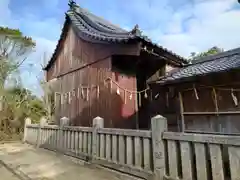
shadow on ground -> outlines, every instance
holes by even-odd
[[[114,180],[129,179],[122,175],[115,173],[109,171],[104,169],[100,169],[89,165],[87,166],[81,161],[75,159],[75,163],[68,157],[49,151],[42,149],[36,149],[32,146],[26,144],[18,143],[10,143],[6,144],[0,144],[0,161],[8,167],[13,171],[21,176],[26,179],[38,180],[42,180],[46,179],[51,180],[66,180],[64,179],[73,180],[81,179],[96,180]]]

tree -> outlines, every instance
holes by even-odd
[[[27,58],[30,52],[32,52],[36,44],[35,43],[32,39],[32,38],[24,36],[21,31],[17,29],[13,29],[6,27],[0,27],[0,89],[3,89],[5,84],[8,77],[15,72],[17,72],[18,68],[22,65]]]
[[[219,48],[216,46],[213,47],[204,52],[200,53],[198,53],[192,52],[189,59],[190,62],[200,58],[205,57],[207,56],[216,54],[224,51],[223,49]]]
[[[41,117],[46,116],[47,112],[44,106],[44,102],[39,98],[33,95],[32,95],[31,91],[28,90],[22,87],[18,86],[19,87],[15,87],[8,89],[5,90],[4,101],[4,107],[0,114],[1,114],[0,119],[0,141],[3,140],[9,140],[13,139],[15,140],[21,138],[21,135],[23,131],[24,121],[26,117],[30,117],[33,121],[35,123],[37,123]]]
[[[24,36],[21,31],[17,29],[13,29],[6,27],[0,27],[0,132],[0,136],[4,137],[13,135],[13,131],[17,129],[19,131],[23,126],[23,122],[26,117],[34,117],[38,118],[37,113],[40,116],[44,115],[45,113],[41,100],[36,97],[32,95],[30,91],[20,86],[20,84],[15,85],[11,88],[6,86],[9,78],[13,79],[17,81],[20,79],[19,72],[19,68],[23,65],[25,61],[33,50],[36,45],[32,38]]]
[[[6,96],[5,95],[6,101],[6,109],[10,108],[12,112],[5,117],[9,119],[7,120],[11,120],[13,119],[22,121],[24,118],[29,117],[33,120],[38,121],[42,116],[46,116],[46,111],[44,107],[44,103],[41,99],[34,95],[30,91],[25,88],[21,87],[13,87],[15,88],[8,89],[7,92],[8,92]]]

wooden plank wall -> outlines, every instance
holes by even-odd
[[[195,84],[197,92],[199,99],[197,99],[195,93],[193,89],[193,83],[184,83],[171,86],[162,87],[158,85],[154,86],[152,90],[153,97],[157,94],[159,94],[159,97],[155,99],[150,103],[149,110],[152,117],[157,114],[161,114],[168,119],[168,126],[169,130],[174,131],[181,131],[181,127],[177,125],[181,125],[180,106],[179,99],[177,95],[179,91],[181,92],[183,101],[184,116],[185,130],[189,131],[202,132],[209,132],[213,133],[216,132],[226,134],[233,134],[240,133],[240,104],[239,106],[240,99],[239,84],[235,81],[230,81],[229,77],[229,83],[221,86],[219,85],[215,87],[217,100],[217,109],[214,102],[213,89],[214,84],[208,83],[210,87],[204,89],[201,85],[205,82]],[[238,102],[237,106],[234,102],[232,95],[231,89],[237,89],[234,94]],[[170,92],[168,94],[168,100],[166,97],[166,92],[170,89],[174,89],[172,97]],[[218,88],[226,89],[224,90],[219,90]]]
[[[150,117],[153,117],[159,114],[167,118],[168,128],[171,132],[172,131],[178,132],[179,130],[178,126],[179,120],[180,120],[178,116],[179,109],[178,105],[179,107],[178,99],[170,93],[164,88],[162,88],[157,85],[153,87],[151,92],[152,94],[152,98],[148,108],[149,109]]]
[[[66,99],[59,105],[57,105],[57,110],[56,115],[57,119],[64,116],[69,117],[72,125],[91,126],[91,119],[97,116],[102,116],[105,120],[106,127],[134,128],[131,126],[136,123],[129,122],[119,123],[122,118],[122,108],[124,100],[123,93],[120,97],[121,100],[116,101],[116,88],[110,91],[110,85],[104,86],[104,80],[109,77],[114,79],[116,75],[112,72],[111,65],[111,55],[117,54],[132,55],[139,55],[139,45],[125,45],[123,46],[111,45],[92,44],[82,40],[76,36],[72,28],[70,26],[66,37],[62,44],[55,61],[47,73],[48,80],[58,76],[58,86],[55,91],[63,94],[78,88],[81,85],[89,87],[93,86],[93,90],[89,92],[89,99],[85,98],[77,98],[77,92],[73,98],[73,95],[70,101]],[[136,90],[136,77],[126,77],[123,84],[131,84],[132,90]],[[135,96],[133,98],[129,108],[133,109],[133,115],[136,109]],[[98,100],[97,96],[97,91],[96,86],[100,86],[100,96]],[[87,92],[85,89],[84,93],[86,97]],[[89,66],[85,65],[95,62]]]
[[[229,134],[234,133],[240,133],[240,125],[239,121],[240,115],[240,106],[234,104],[233,98],[231,92],[231,88],[235,87],[228,85],[230,86],[223,86],[220,88],[225,88],[230,90],[218,90],[216,87],[217,106],[217,110],[214,102],[213,89],[211,88],[206,88],[198,89],[198,94],[199,100],[196,99],[195,95],[193,90],[182,92],[183,97],[184,111],[185,126],[186,130],[195,131],[216,132]],[[239,101],[240,97],[240,93],[235,91],[235,95]],[[239,88],[236,85],[235,88]],[[225,112],[223,113],[220,112]]]

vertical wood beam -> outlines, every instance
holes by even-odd
[[[183,115],[184,109],[183,100],[181,92],[178,92],[180,107],[180,114],[181,118],[182,132],[186,131],[185,130],[185,126],[184,113]]]

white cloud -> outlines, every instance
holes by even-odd
[[[128,2],[128,4],[116,3],[115,12],[115,16],[121,14],[121,19],[123,26],[127,21],[130,26],[137,23],[140,25],[140,29],[154,41],[167,48],[183,56],[188,57],[191,52],[200,52],[212,47],[213,46],[218,46],[226,50],[240,46],[240,37],[238,32],[240,32],[240,24],[237,23],[240,16],[240,9],[235,7],[240,7],[236,0],[187,0],[169,1],[165,0],[161,1],[157,0],[133,0]]]
[[[124,3],[120,0],[113,3],[112,0],[105,0],[104,2],[106,5],[104,11],[98,8],[102,1],[92,0],[88,7],[97,9],[98,15],[105,14],[104,18],[111,20],[116,24],[120,24],[128,30],[132,29],[134,25],[138,23],[145,34],[150,36],[152,40],[169,49],[183,56],[189,56],[191,52],[201,52],[213,46],[218,46],[226,50],[240,46],[240,24],[238,20],[240,16],[240,10],[232,8],[236,5],[240,7],[236,0],[180,0],[176,1],[160,0],[134,0]],[[35,39],[37,44],[36,51],[30,58],[31,62],[36,64],[30,71],[33,77],[39,69],[45,51],[50,56],[54,49],[61,30],[62,25],[54,18],[40,19],[34,14],[27,13],[17,19],[13,18],[9,5],[10,0],[0,0],[0,17],[5,17],[0,19],[0,26],[5,25],[14,28],[18,28],[22,26],[27,30],[27,34]],[[43,0],[46,11],[51,12],[51,8],[58,11],[59,0],[55,0],[51,1]],[[27,85],[33,87],[36,82],[35,78],[30,78],[29,73],[25,72],[23,75]],[[62,16],[63,19],[63,12],[61,12]],[[48,4],[50,1],[51,5]]]
[[[233,0],[214,0],[210,1],[198,1],[194,4],[190,4],[182,9],[174,13],[168,27],[167,32],[163,35],[156,37],[157,41],[162,45],[184,56],[189,56],[191,52],[200,52],[205,50],[213,46],[218,46],[226,50],[240,46],[240,38],[239,34],[240,30],[240,24],[237,22],[240,16],[240,10],[232,8],[236,5],[237,1]],[[161,31],[155,28],[153,35],[150,33],[151,37],[155,38],[158,31]]]

